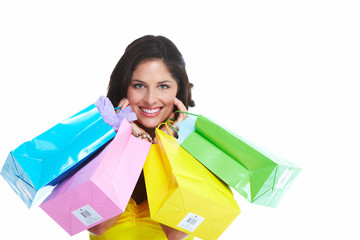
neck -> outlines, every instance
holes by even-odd
[[[138,122],[137,121],[137,125],[150,135],[154,140],[155,136],[155,128],[147,128],[143,126],[143,125]]]

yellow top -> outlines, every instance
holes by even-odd
[[[147,240],[145,239],[154,240],[167,240],[166,236],[161,227],[160,224],[150,219],[150,215],[149,208],[147,200],[138,205],[137,205],[135,201],[131,198],[129,202],[125,211],[121,215],[117,222],[101,236],[95,236],[90,233],[90,239],[93,240]],[[186,240],[191,240],[194,238],[190,236]]]

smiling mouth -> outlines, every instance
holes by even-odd
[[[139,107],[140,109],[146,117],[156,117],[160,112],[162,108],[162,107],[153,108]]]
[[[147,113],[153,114],[159,112],[161,109],[161,107],[155,108],[148,108],[140,107],[141,110]]]

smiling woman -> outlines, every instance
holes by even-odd
[[[178,122],[184,120],[187,116],[183,112],[176,116],[174,110],[186,112],[188,107],[193,107],[195,104],[191,97],[191,89],[193,85],[189,82],[185,67],[185,62],[180,52],[175,45],[168,39],[162,36],[152,36],[148,35],[138,39],[131,43],[126,49],[124,54],[119,61],[112,72],[108,88],[108,92],[107,96],[111,101],[113,105],[123,108],[130,105],[137,117],[137,121],[131,123],[133,135],[142,139],[152,142],[155,137],[155,128],[165,121],[169,118],[177,118],[173,125],[175,128]],[[89,229],[91,233],[90,238],[95,240],[124,239],[193,239],[187,234],[182,232],[152,221],[150,217],[147,200],[144,178],[143,174],[141,174],[125,212],[115,217]]]
[[[158,124],[166,120],[174,110],[174,100],[176,96],[178,87],[175,79],[171,75],[163,61],[159,60],[148,60],[139,64],[133,73],[131,83],[127,92],[127,96],[130,105],[137,116],[139,125],[140,123],[143,129],[152,129],[157,128]]]
[[[124,54],[119,61],[112,72],[109,84],[107,96],[114,105],[125,107],[129,104],[137,114],[138,119],[137,124],[154,138],[154,128],[168,117],[175,110],[185,110],[189,107],[195,106],[191,96],[191,89],[193,85],[189,82],[185,67],[185,62],[182,55],[173,42],[162,36],[154,36],[148,35],[135,40],[126,49]],[[179,114],[178,121],[182,120],[186,117],[184,114]],[[153,117],[158,110],[160,111],[159,116]]]

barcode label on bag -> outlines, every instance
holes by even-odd
[[[193,213],[189,212],[186,216],[177,226],[184,229],[189,231],[192,232],[202,223],[205,218],[202,217]]]
[[[286,170],[285,170],[279,179],[277,184],[276,184],[275,188],[279,189],[283,189],[285,185],[288,181],[292,173],[292,170],[288,169]]]
[[[88,205],[86,205],[72,212],[77,219],[78,219],[86,226],[92,225],[93,224],[103,219],[95,210]]]

